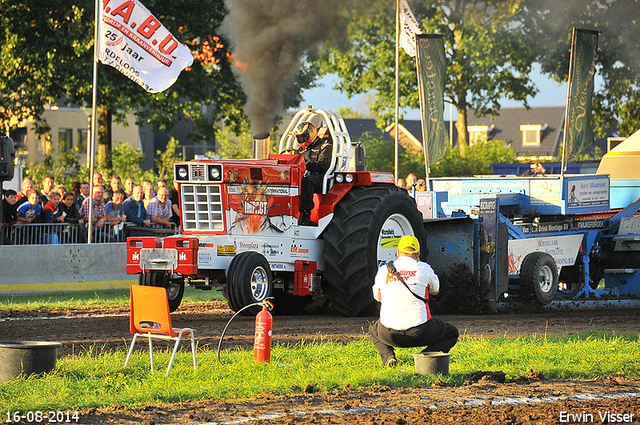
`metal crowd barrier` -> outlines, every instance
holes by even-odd
[[[28,245],[51,244],[78,244],[87,242],[87,227],[81,224],[59,223],[32,223],[24,224],[3,225],[4,245]],[[177,228],[173,225],[169,228],[164,227],[154,224],[147,228],[140,228],[127,224],[121,229],[119,225],[114,226],[110,223],[106,223],[101,227],[93,226],[93,232],[92,243],[101,243],[125,242],[128,235],[138,235],[142,233],[150,235],[166,236],[178,233]]]

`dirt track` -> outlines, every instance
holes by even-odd
[[[348,387],[340,391],[317,393],[310,389],[305,393],[287,397],[267,393],[250,400],[226,400],[185,403],[168,406],[153,406],[132,410],[119,408],[82,412],[82,423],[204,423],[240,423],[251,418],[262,423],[289,424],[359,423],[366,424],[396,424],[508,423],[515,424],[562,423],[562,419],[577,419],[563,414],[592,414],[594,421],[570,420],[563,423],[601,423],[599,413],[630,414],[636,424],[640,414],[640,381],[614,377],[592,382],[548,382],[538,374],[532,373],[511,383],[495,382],[495,377],[487,377],[455,387],[440,386],[394,390],[384,386],[358,392]],[[94,345],[100,350],[123,350],[128,340],[128,309],[114,309],[103,311],[81,309],[76,311],[61,311],[45,314],[37,311],[0,313],[0,340],[38,340],[63,342],[60,356],[81,352]],[[562,311],[488,316],[453,315],[439,317],[457,325],[464,336],[513,336],[531,334],[566,334],[591,330],[602,330],[620,332],[640,332],[640,310],[623,310]],[[374,318],[347,318],[335,316],[308,315],[304,316],[277,316],[274,321],[274,341],[289,343],[316,338],[319,334],[330,340],[348,340],[360,338]],[[182,307],[171,316],[176,327],[196,327],[200,347],[209,345],[213,350],[217,347],[219,336],[232,313],[223,302],[211,302],[205,305]],[[249,348],[253,343],[253,318],[237,317],[227,331],[223,347],[238,346]],[[574,397],[602,393],[628,395],[617,398],[578,399]],[[527,403],[508,402],[515,397],[527,398]]]

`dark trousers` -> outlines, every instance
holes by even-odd
[[[322,183],[324,175],[320,174],[311,174],[307,176],[302,178],[301,182],[300,205],[300,211],[309,211],[314,208],[313,197],[313,193],[318,193],[322,191]]]
[[[402,348],[427,346],[422,352],[433,351],[441,351],[447,353],[457,342],[459,335],[458,329],[453,325],[433,317],[431,319],[420,325],[404,330],[397,330],[385,327],[378,320],[370,325],[369,330],[370,338],[380,354],[384,364],[389,357],[395,356],[393,347],[400,347]]]

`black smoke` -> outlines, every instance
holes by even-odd
[[[347,4],[354,0],[225,0],[228,13],[222,25],[223,34],[229,38],[239,79],[248,98],[245,110],[251,122],[252,134],[270,131],[276,116],[283,111],[283,96],[286,89],[292,85],[306,52],[345,33],[346,23],[344,11]]]

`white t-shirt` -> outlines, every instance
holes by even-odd
[[[415,297],[395,276],[388,272],[387,266],[383,265],[378,271],[373,288],[373,295],[376,300],[381,302],[380,323],[386,327],[398,330],[405,330],[428,321],[431,317],[429,306]],[[400,256],[394,263],[397,270],[414,293],[428,300],[430,293],[435,294],[439,292],[439,279],[429,264],[417,261],[407,256]]]

